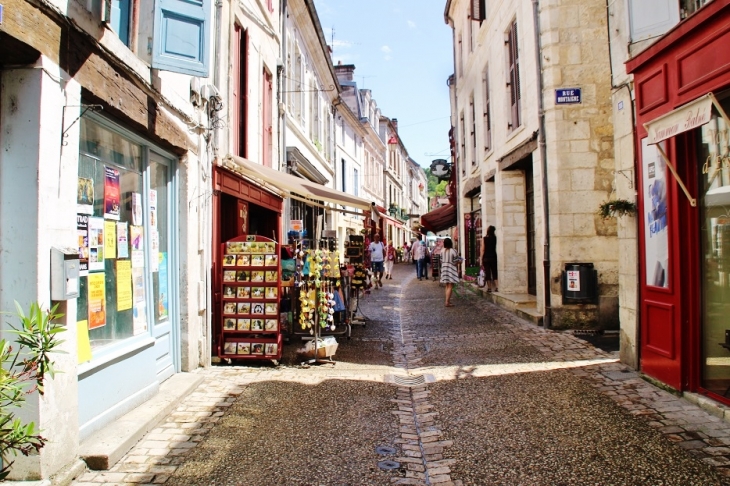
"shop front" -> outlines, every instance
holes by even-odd
[[[108,422],[110,416],[118,416],[156,392],[159,384],[180,370],[180,344],[178,274],[179,260],[175,235],[178,231],[176,187],[177,158],[104,117],[88,114],[80,119],[77,208],[76,229],[80,261],[79,296],[77,300],[78,341],[79,419],[80,437],[84,439]]]
[[[730,403],[730,328],[726,317],[730,307],[730,135],[730,49],[730,0],[717,1],[707,5],[683,22],[646,50],[627,63],[627,70],[634,75],[636,90],[637,135],[636,144],[640,158],[637,169],[639,221],[640,363],[642,372],[678,390],[697,391],[721,402]]]

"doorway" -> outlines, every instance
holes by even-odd
[[[533,171],[531,163],[526,166],[524,171],[525,179],[525,199],[526,221],[526,236],[527,258],[528,293],[532,295],[536,295],[536,264],[535,221],[535,215]]]

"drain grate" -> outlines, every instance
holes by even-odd
[[[384,460],[386,461],[381,461],[377,463],[379,468],[383,470],[392,470],[397,469],[401,466],[399,462],[388,460]]]
[[[381,455],[391,455],[396,453],[396,449],[394,447],[386,446],[379,446],[375,448],[376,452]]]
[[[419,375],[408,376],[398,375],[390,375],[386,375],[385,382],[394,384],[398,386],[413,387],[423,385],[427,383],[435,382],[435,378],[431,374]]]

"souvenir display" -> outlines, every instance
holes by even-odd
[[[220,357],[236,359],[258,359],[277,360],[281,358],[282,338],[279,322],[281,287],[280,276],[279,245],[274,241],[264,237],[243,235],[221,244],[223,255],[218,275],[222,297],[221,312],[217,328],[220,335],[218,352]]]

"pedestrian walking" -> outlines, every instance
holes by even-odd
[[[425,244],[422,239],[422,235],[419,234],[417,237],[417,241],[413,243],[412,248],[413,259],[416,263],[416,268],[417,276],[419,281],[426,277],[427,280],[427,267],[426,258],[428,254],[428,250]]]
[[[487,230],[487,235],[483,238],[482,253],[482,266],[484,267],[488,289],[487,292],[498,292],[497,254],[496,251],[497,240],[495,232],[496,228],[492,225],[490,225]]]
[[[445,284],[445,307],[452,307],[455,305],[451,301],[453,286],[459,282],[459,276],[458,265],[462,262],[457,252],[453,247],[453,242],[449,237],[443,240],[443,248],[440,253],[441,262],[440,269],[440,282]]]
[[[381,240],[380,234],[376,233],[374,236],[374,241],[370,243],[368,248],[370,256],[371,265],[371,269],[373,273],[374,285],[382,288],[382,279],[384,268],[385,247]]]
[[[384,264],[385,279],[392,279],[392,272],[396,257],[396,250],[391,241],[386,248],[386,254]]]

